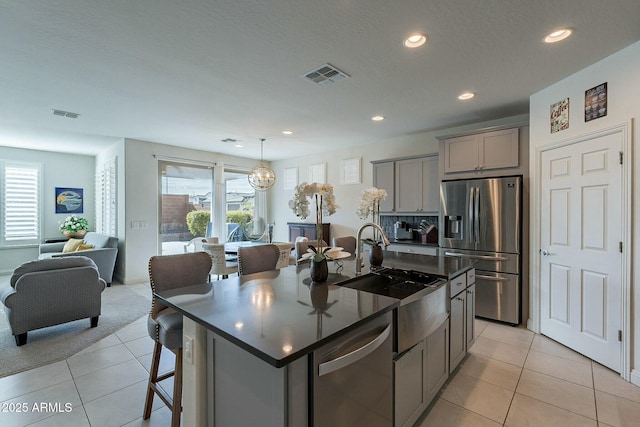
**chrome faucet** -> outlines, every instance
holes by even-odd
[[[361,275],[361,269],[363,260],[361,255],[362,251],[362,247],[361,236],[363,230],[368,227],[372,227],[378,230],[381,234],[385,247],[391,244],[391,243],[385,234],[383,229],[379,225],[375,223],[369,222],[361,226],[357,233],[356,252],[356,268],[355,272],[356,276]]]

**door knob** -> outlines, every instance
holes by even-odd
[[[540,252],[541,255],[546,256],[550,255],[550,252],[547,250],[545,250],[541,249]]]

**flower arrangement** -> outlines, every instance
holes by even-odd
[[[59,227],[60,231],[64,233],[65,231],[74,233],[80,231],[87,231],[89,227],[88,222],[86,218],[75,215],[72,215],[65,218],[64,221],[61,221]]]
[[[318,238],[318,248],[310,246],[313,252],[315,252],[314,261],[320,261],[326,257],[327,247],[323,251],[322,244],[323,238],[322,227],[323,215],[331,216],[340,207],[336,204],[332,185],[328,184],[310,183],[304,182],[297,186],[294,196],[289,202],[289,206],[297,217],[305,219],[309,216],[309,199],[314,199],[315,203],[316,225],[316,234]]]
[[[362,191],[360,197],[358,207],[356,212],[359,218],[366,220],[372,214],[372,222],[379,225],[380,215],[380,202],[386,198],[387,194],[386,190],[373,187]],[[374,239],[363,239],[362,242],[373,246],[379,245],[382,241],[377,238],[377,231],[374,231]]]

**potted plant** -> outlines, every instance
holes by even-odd
[[[297,186],[293,199],[289,200],[289,206],[296,215],[305,220],[309,214],[309,198],[314,199],[315,203],[317,247],[310,245],[309,248],[316,254],[311,258],[310,269],[310,275],[313,282],[325,282],[328,276],[327,256],[326,254],[329,248],[323,248],[323,231],[322,227],[323,219],[323,215],[329,216],[336,212],[338,206],[335,202],[332,185],[326,184],[313,183],[309,184],[304,182]]]
[[[386,190],[373,187],[368,189],[363,190],[360,196],[357,213],[360,218],[366,220],[372,214],[372,222],[379,225],[380,219],[380,202],[386,198],[387,194]],[[372,266],[380,266],[383,261],[383,253],[381,245],[383,243],[381,238],[378,235],[378,231],[374,229],[374,237],[372,238],[362,239],[361,242],[371,246],[371,250],[369,254],[369,261]]]
[[[85,235],[88,230],[88,221],[86,218],[78,216],[74,214],[65,218],[62,222],[60,222],[59,228],[62,233],[67,237],[72,238],[81,238]]]

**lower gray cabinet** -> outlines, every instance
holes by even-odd
[[[466,322],[466,309],[465,305],[466,295],[465,289],[451,298],[450,319],[450,374],[464,358],[466,354],[466,338],[465,334]]]
[[[400,427],[413,426],[415,422],[421,415],[437,394],[448,378],[449,374],[449,318],[443,324],[425,339],[406,352],[394,362],[394,373],[395,377],[394,398],[395,406],[394,427]]]
[[[475,291],[477,285],[473,284],[466,288],[466,347],[467,353],[473,344],[474,344],[475,340]]]
[[[425,340],[426,348],[426,399],[427,405],[432,401],[449,377],[449,318],[444,323]]]
[[[409,350],[394,362],[395,378],[395,385],[394,389],[395,397],[395,409],[394,424],[396,427],[405,426],[412,426],[413,424],[422,413],[428,404],[425,394],[425,386],[426,378],[425,361],[426,357],[425,350],[425,341],[423,340]]]

